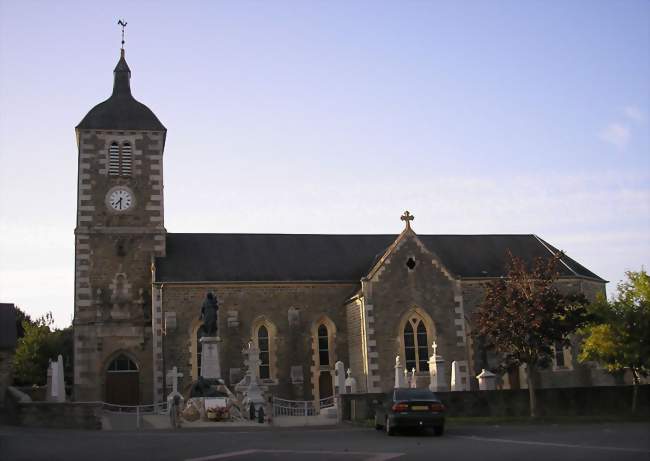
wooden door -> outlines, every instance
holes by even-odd
[[[319,376],[319,399],[324,399],[333,395],[333,389],[332,376],[329,371],[322,371]]]
[[[106,373],[106,402],[119,405],[139,405],[139,372],[135,371],[123,372],[109,372]]]

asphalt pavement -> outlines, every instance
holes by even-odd
[[[362,460],[473,460],[488,461],[521,460],[525,461],[582,460],[596,461],[601,460],[650,460],[650,423],[601,423],[597,424],[556,425],[450,426],[442,437],[436,437],[428,433],[408,433],[390,436],[370,428],[362,428],[345,425],[323,428],[255,428],[112,431],[89,431],[30,429],[6,426],[0,426],[0,461],[76,460],[109,461],[148,460],[200,461],[221,460],[245,461],[258,460],[316,461],[333,460],[353,461]]]

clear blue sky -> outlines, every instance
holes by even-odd
[[[0,0],[0,302],[15,302],[33,316],[52,310],[58,326],[69,324],[73,310],[73,268],[77,154],[74,127],[89,109],[109,96],[121,38],[117,18],[128,20],[126,52],[135,97],[149,106],[169,129],[164,162],[166,225],[169,232],[394,233],[401,231],[400,214],[407,208],[417,217],[413,225],[417,233],[536,233],[610,281],[609,292],[629,269],[637,270],[650,261],[650,1],[411,1],[120,2]]]

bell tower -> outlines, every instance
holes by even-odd
[[[90,110],[76,128],[78,155],[77,209],[75,237],[74,354],[74,398],[79,401],[101,400],[121,404],[151,403],[153,399],[152,329],[151,300],[151,266],[154,257],[164,256],[166,232],[164,226],[163,175],[163,154],[167,130],[150,109],[131,96],[131,73],[122,47],[114,73],[113,91],[110,97]]]

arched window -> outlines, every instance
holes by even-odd
[[[120,156],[119,147],[117,142],[113,142],[110,146],[109,151],[109,162],[108,171],[110,176],[119,176],[120,172]]]
[[[126,142],[122,144],[121,155],[121,173],[120,171],[121,176],[131,176],[132,170],[132,152],[130,143]]]
[[[112,361],[107,368],[107,372],[131,372],[138,371],[138,368],[136,364],[124,354],[121,354]]]
[[[258,329],[257,334],[257,338],[258,346],[260,353],[260,364],[259,369],[260,375],[260,379],[270,379],[270,361],[269,338],[269,334],[266,326],[262,325]]]
[[[329,337],[327,327],[322,323],[318,328],[317,332],[318,334],[318,350],[319,362],[320,366],[326,366],[330,364],[329,351]]]
[[[417,317],[411,317],[405,324],[403,332],[403,339],[406,369],[410,371],[414,368],[418,371],[429,371],[428,360],[428,337],[426,327],[422,319]]]

